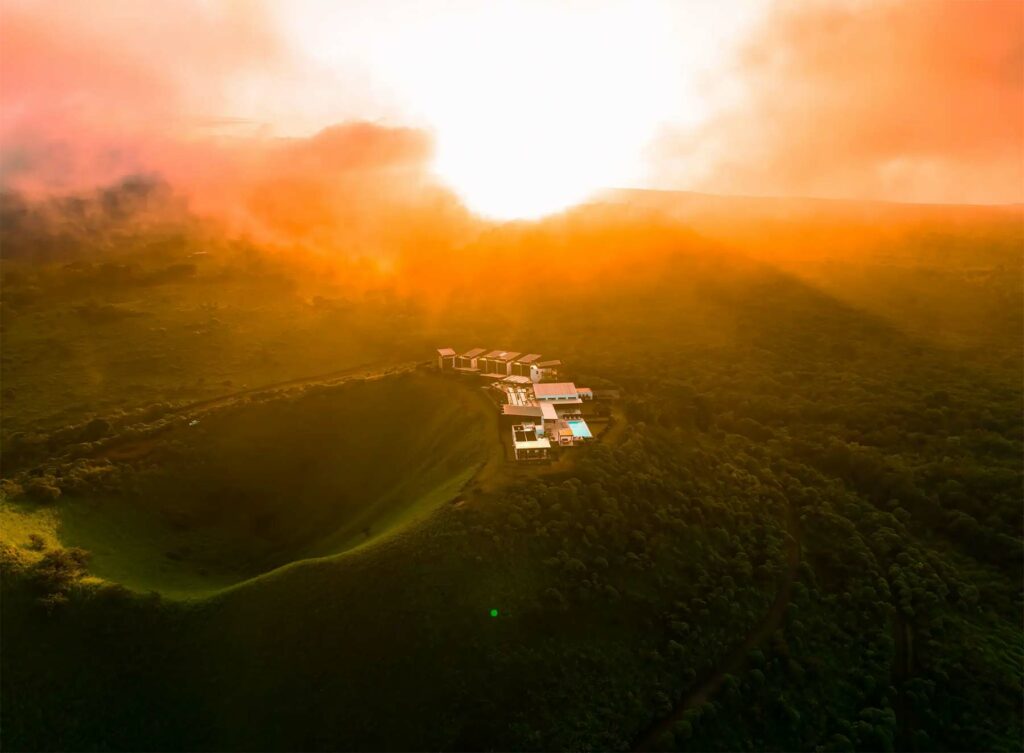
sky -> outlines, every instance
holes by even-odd
[[[539,217],[582,201],[603,187],[640,187],[750,195],[808,196],[941,203],[1024,202],[1024,2],[924,0],[774,2],[770,0],[579,1],[363,0],[222,0],[95,0],[89,3],[3,1],[0,13],[0,183],[30,193],[83,190],[139,171],[160,174],[204,207],[228,207],[228,196],[261,194],[309,180],[401,195],[405,187],[437,184],[452,190],[471,211],[493,218]]]

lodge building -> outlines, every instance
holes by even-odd
[[[501,415],[515,421],[511,427],[513,453],[517,461],[547,460],[553,447],[570,447],[592,440],[592,435],[582,408],[583,403],[594,399],[594,391],[571,382],[555,381],[562,363],[558,359],[541,360],[541,354],[474,348],[459,355],[453,348],[437,348],[437,367],[443,371],[451,371],[483,377],[490,382],[489,387],[501,392]]]
[[[494,350],[479,358],[478,363],[481,374],[485,375],[502,376],[508,376],[512,374],[512,365],[514,361],[521,354],[517,352],[513,352]]]
[[[479,372],[478,363],[479,356],[485,352],[485,348],[474,348],[454,358],[452,368],[460,371]],[[439,350],[452,350],[447,348]]]
[[[527,354],[517,359],[511,365],[511,374],[517,376],[530,378],[533,376],[531,372],[536,368],[533,364],[541,357],[540,354]]]

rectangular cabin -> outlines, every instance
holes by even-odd
[[[437,348],[437,365],[439,370],[454,369],[455,365],[456,351],[451,348]]]
[[[528,378],[531,376],[531,365],[541,357],[540,354],[527,354],[516,359],[511,365],[511,374],[517,376]]]
[[[464,371],[479,371],[478,360],[480,355],[485,352],[485,348],[474,348],[458,356],[454,360],[454,369]]]
[[[511,363],[521,354],[517,352],[494,350],[479,358],[478,363],[481,374],[486,375],[490,375],[507,376],[511,374]]]

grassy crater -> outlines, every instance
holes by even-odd
[[[178,597],[203,595],[302,559],[332,555],[360,548],[393,534],[456,496],[496,444],[493,410],[477,392],[430,374],[409,374],[312,390],[298,397],[233,407],[171,432],[141,466],[130,491],[100,498],[65,498],[57,503],[56,537],[66,546],[82,546],[93,553],[90,570],[97,576],[140,590],[154,590]]]

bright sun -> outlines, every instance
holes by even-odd
[[[671,41],[670,27],[656,6],[591,4],[584,14],[561,6],[516,3],[503,6],[481,3],[458,15],[440,20],[425,19],[412,32],[395,40],[396,47],[384,53],[385,61],[400,61],[393,72],[414,112],[433,128],[436,140],[435,173],[476,212],[496,219],[530,218],[556,212],[587,198],[599,188],[630,183],[642,167],[642,152],[669,110],[671,71],[665,70],[665,52]]]

